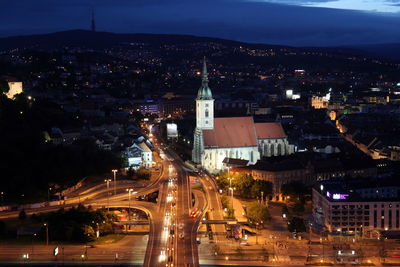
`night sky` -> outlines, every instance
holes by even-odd
[[[26,34],[45,33],[73,29],[89,29],[91,10],[95,10],[97,27],[98,31],[104,31],[130,33],[172,33],[216,37],[242,41],[303,46],[319,46],[386,43],[400,42],[400,0],[339,0],[335,1],[317,0],[177,0],[66,0],[0,0],[0,36],[8,36]]]

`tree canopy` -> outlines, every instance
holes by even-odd
[[[301,182],[297,181],[295,181],[285,184],[282,185],[281,190],[282,194],[289,196],[294,199],[304,199],[305,196],[310,194],[310,190]]]
[[[6,94],[9,90],[10,89],[7,81],[3,80],[0,80],[0,94]]]
[[[256,197],[260,197],[262,191],[265,196],[272,193],[272,185],[269,181],[256,180],[250,175],[242,173],[230,173],[229,175],[227,171],[217,177],[217,183],[219,187],[225,190],[228,190],[230,185],[235,189],[235,194],[239,195],[246,198]]]
[[[265,222],[271,219],[271,217],[269,211],[267,207],[261,204],[257,201],[253,201],[255,202],[251,202],[247,207],[247,215],[248,219],[252,221],[252,222],[261,223],[262,221]]]

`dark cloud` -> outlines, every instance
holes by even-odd
[[[118,32],[164,33],[191,34],[254,42],[295,45],[338,45],[395,42],[399,42],[400,30],[400,17],[395,15],[386,16],[354,11],[322,8],[306,7],[260,2],[233,0],[87,0],[70,0],[66,1],[52,0],[19,0],[0,3],[0,35],[4,36],[8,35],[50,32],[69,29],[89,28],[91,9],[95,9],[98,30]],[[320,2],[324,0],[313,0]]]

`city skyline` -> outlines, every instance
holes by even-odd
[[[76,0],[66,1],[44,0],[19,0],[0,4],[0,36],[25,34],[18,36],[0,38],[0,145],[3,156],[0,166],[0,265],[131,266],[155,267],[246,266],[400,266],[400,85],[399,0],[336,0],[169,0]],[[364,44],[347,46],[339,44]]]

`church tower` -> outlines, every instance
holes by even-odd
[[[214,100],[212,96],[211,90],[208,85],[208,76],[206,62],[204,57],[203,63],[202,78],[202,84],[198,91],[196,102],[196,127],[202,129],[214,129]]]
[[[202,84],[198,91],[196,102],[196,128],[194,132],[194,137],[192,155],[192,160],[194,163],[201,164],[201,156],[204,150],[203,130],[210,130],[214,128],[214,100],[212,96],[211,90],[208,85],[208,76],[206,62],[205,57],[203,61],[202,80]]]

